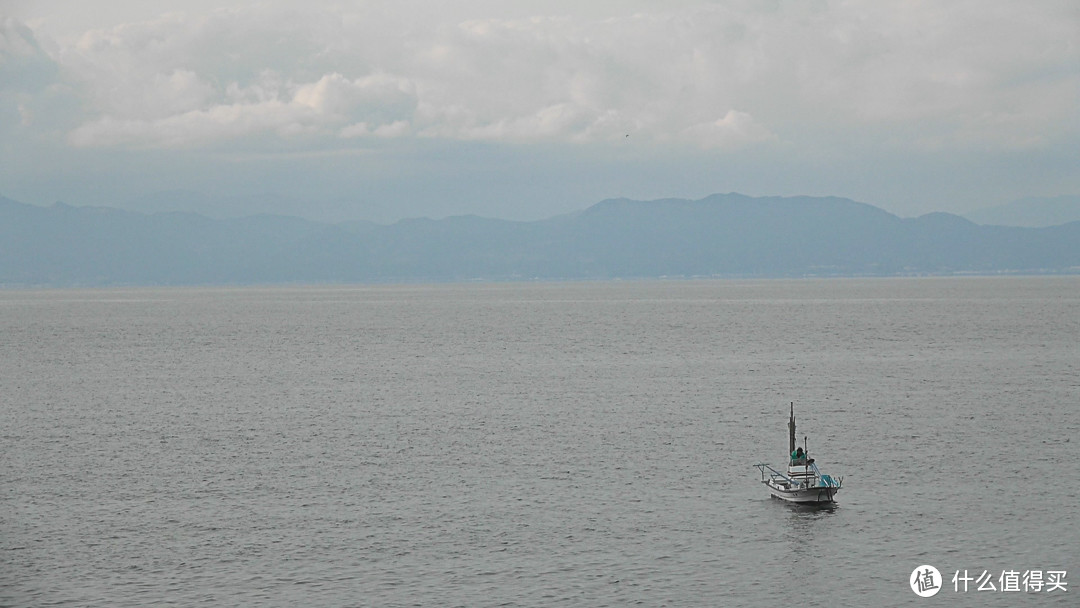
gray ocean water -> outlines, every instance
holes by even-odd
[[[701,606],[1080,605],[1080,466],[1080,277],[423,285],[419,286],[0,291],[0,480],[0,604],[22,606],[289,605],[340,606]],[[812,454],[826,473],[845,478],[836,509],[795,509],[767,496],[753,463],[784,464],[791,401]],[[1014,593],[952,590],[957,569],[973,574],[1065,570],[1069,591]],[[922,563],[942,571],[945,588],[935,598],[917,598],[907,580]]]

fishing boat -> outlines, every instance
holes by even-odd
[[[761,482],[766,486],[773,497],[789,502],[810,505],[826,505],[835,503],[835,497],[841,488],[844,478],[834,478],[829,475],[821,473],[814,459],[809,457],[805,436],[803,447],[796,448],[796,427],[793,402],[789,422],[789,450],[790,456],[785,474],[764,463],[753,465],[761,471]]]

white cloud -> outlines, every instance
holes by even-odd
[[[221,103],[205,103],[206,95],[187,95],[190,100],[203,100],[202,107],[194,107],[150,117],[107,115],[82,125],[69,134],[69,143],[79,147],[110,146],[174,147],[206,144],[268,132],[284,137],[331,135],[343,124],[358,117],[377,120],[373,123],[364,122],[362,129],[346,127],[343,136],[352,137],[367,135],[382,137],[401,136],[404,122],[399,116],[408,114],[415,101],[409,81],[380,74],[350,81],[336,72],[309,83],[295,84],[275,81],[272,75],[265,74],[259,83],[243,88],[234,82],[225,87],[224,96],[232,101]],[[179,74],[171,77],[154,79],[156,96],[162,89],[206,92],[190,74]],[[184,95],[176,95],[172,106],[188,105]]]
[[[696,124],[684,130],[680,135],[686,140],[695,143],[705,149],[715,148],[726,149],[738,148],[750,144],[778,139],[775,135],[765,127],[756,122],[750,114],[730,109],[723,117],[711,122]]]
[[[408,134],[411,128],[407,121],[400,120],[389,124],[382,125],[376,128],[373,134],[377,137],[382,138],[391,138],[402,137]]]
[[[544,14],[550,4],[463,2],[427,11],[412,3],[316,3],[300,12],[286,4],[163,16],[84,32],[76,38],[57,41],[54,56],[90,113],[67,139],[76,146],[191,146],[260,134],[325,141],[414,136],[469,140],[576,143],[614,140],[632,132],[637,139],[727,150],[809,137],[808,132],[854,133],[867,128],[887,130],[890,145],[911,147],[1030,146],[1077,136],[1078,14],[1068,3],[1027,5],[1009,3],[807,2],[771,5],[740,2],[683,2],[626,15],[614,4],[599,4],[586,13],[566,3],[560,16]],[[25,31],[6,24],[0,49],[7,56],[27,56]],[[40,121],[42,111],[23,99],[27,114]]]
[[[106,116],[80,126],[69,134],[68,141],[76,147],[121,146],[144,147],[173,147],[208,143],[270,131],[276,132],[283,136],[297,135],[305,132],[305,109],[275,101],[254,104],[219,105],[205,110],[195,110],[154,120],[128,119]]]

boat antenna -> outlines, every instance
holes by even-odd
[[[789,424],[789,454],[795,453],[796,448],[796,426],[793,408],[793,402],[791,402],[791,410]]]

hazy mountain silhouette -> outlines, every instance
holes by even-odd
[[[983,209],[965,214],[966,218],[978,224],[1029,227],[1047,227],[1080,220],[1080,196],[1060,196],[1056,197],[1033,197],[1022,199],[1000,206]]]
[[[0,285],[216,284],[627,278],[662,277],[762,277],[888,275],[908,274],[1080,272],[1080,222],[1045,228],[981,226],[954,215],[937,213],[905,220],[872,206],[841,198],[781,197],[757,198],[728,193],[699,200],[666,199],[654,201],[606,200],[578,213],[532,222],[515,222],[468,216],[405,220],[388,226],[363,222],[334,225],[268,214],[220,221],[192,213],[144,214],[107,208],[27,205],[0,197]]]

